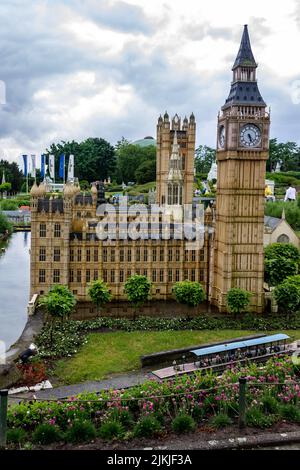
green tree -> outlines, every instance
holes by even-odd
[[[265,249],[265,280],[270,286],[275,286],[281,283],[289,276],[298,274],[300,258],[300,250],[291,243],[274,243],[269,245]]]
[[[5,183],[0,184],[0,192],[2,193],[10,191],[12,187],[11,183],[7,182]]]
[[[112,296],[109,290],[109,288],[107,284],[102,280],[97,280],[93,282],[89,288],[88,293],[92,301],[97,307],[99,309],[103,308],[104,306],[112,300]]]
[[[142,147],[125,142],[121,145],[120,145],[117,151],[117,165],[115,177],[119,184],[123,182],[127,183],[130,181],[136,181],[136,172],[139,167],[145,162],[152,161],[152,168],[153,170],[156,160],[156,147],[151,145],[151,146]],[[151,178],[152,176],[150,171]]]
[[[195,154],[195,165],[196,173],[208,173],[210,169],[212,164],[216,161],[216,150],[212,148],[205,145],[201,145],[196,149]]]
[[[12,225],[8,220],[6,216],[2,213],[0,211],[0,235],[1,235],[8,232],[9,233],[13,232],[12,231]]]
[[[205,300],[205,293],[203,287],[200,283],[187,280],[184,281],[175,283],[172,289],[174,295],[177,302],[179,303],[188,305],[192,307],[195,307]]]
[[[135,173],[135,179],[137,183],[142,184],[154,181],[156,180],[156,161],[153,159],[150,160],[142,162],[136,170]]]
[[[46,310],[47,318],[50,324],[50,340],[52,345],[53,339],[52,335],[54,323],[59,320],[63,322],[70,315],[74,308],[76,304],[76,299],[72,292],[65,286],[61,285],[56,285],[50,288],[48,293],[42,296],[39,301],[39,306],[41,306]]]
[[[11,183],[11,191],[15,193],[15,192],[19,192],[21,188],[21,186],[24,180],[24,176],[22,172],[16,162],[9,162],[6,160],[0,160],[0,178],[2,178],[3,171],[4,171],[6,180],[7,181]]]
[[[297,312],[300,308],[300,280],[292,278],[300,278],[300,276],[295,276],[286,279],[280,284],[275,287],[274,292],[274,297],[279,307],[280,311],[285,312],[289,315]]]
[[[251,293],[243,289],[237,288],[232,288],[230,289],[229,289],[226,295],[226,301],[229,311],[234,314],[234,318],[235,317],[246,310],[246,309],[249,305],[251,296]]]
[[[150,295],[151,289],[152,284],[147,278],[146,276],[134,274],[126,280],[124,288],[124,292],[126,293],[127,298],[134,308],[134,319],[136,318],[137,310],[142,307]]]
[[[281,161],[281,171],[300,170],[300,149],[297,144],[298,143],[293,142],[279,143],[276,138],[270,140],[269,151],[269,158],[267,162],[267,171],[275,170],[277,163]]]

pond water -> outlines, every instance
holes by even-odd
[[[30,232],[18,232],[13,234],[7,242],[0,242],[0,341],[4,341],[6,350],[19,338],[23,330],[27,320],[27,304],[29,299],[30,281]],[[1,248],[5,248],[5,252],[2,252]]]

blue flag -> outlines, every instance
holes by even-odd
[[[44,178],[45,176],[45,156],[46,158],[45,154],[42,154],[41,157],[41,177]]]
[[[65,159],[65,155],[63,154],[60,155],[59,168],[59,178],[60,176],[63,180],[64,178],[64,173]]]
[[[24,175],[26,178],[28,169],[27,164],[27,155],[23,155],[24,171]]]

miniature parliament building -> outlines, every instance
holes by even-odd
[[[177,115],[170,120],[167,113],[159,117],[157,125],[157,159],[156,204],[170,212],[171,226],[166,227],[160,214],[152,226],[155,236],[148,235],[153,217],[152,212],[140,214],[131,206],[125,209],[122,203],[110,210],[100,214],[97,208],[105,202],[103,184],[93,185],[89,194],[82,194],[78,186],[66,182],[62,196],[47,194],[46,184],[34,185],[31,190],[31,294],[43,294],[55,283],[67,285],[80,301],[88,301],[88,287],[93,280],[102,279],[109,284],[115,300],[124,300],[124,282],[134,273],[146,275],[152,282],[152,298],[156,300],[166,300],[172,297],[172,287],[175,282],[188,279],[202,283],[209,301],[221,311],[226,311],[225,293],[232,287],[239,287],[252,292],[251,302],[253,311],[262,312],[264,308],[263,278],[264,274],[264,210],[265,168],[268,155],[270,117],[258,88],[256,77],[257,66],[251,48],[247,26],[245,26],[239,51],[233,67],[233,78],[229,95],[218,116],[217,135],[217,157],[218,169],[216,205],[205,210],[198,229],[202,232],[202,243],[193,245],[188,236],[176,237],[175,233],[184,205],[195,205],[193,194],[196,122],[193,114],[182,121]],[[111,216],[116,222],[116,230],[111,232],[109,238],[99,237],[97,231],[98,223],[105,217],[109,221]],[[136,238],[119,234],[138,218],[144,228],[143,236]],[[197,217],[193,207],[193,218]]]

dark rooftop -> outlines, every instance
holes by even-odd
[[[246,25],[245,24],[239,51],[234,64],[233,67],[233,71],[236,67],[240,66],[257,67],[257,65],[252,52],[250,40],[248,30],[248,26]]]

